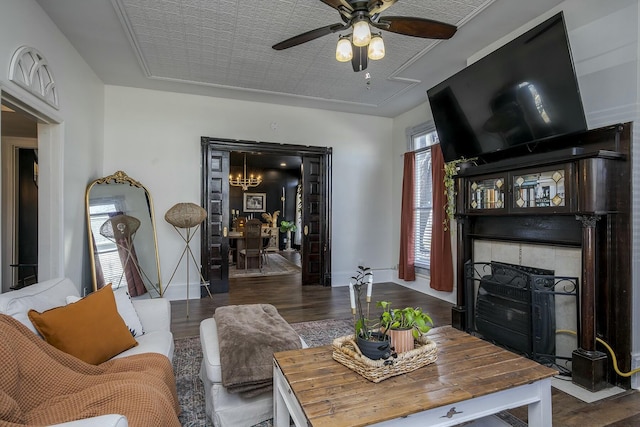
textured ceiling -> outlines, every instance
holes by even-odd
[[[438,41],[400,35],[387,32],[383,34],[387,52],[385,59],[375,62],[371,61],[367,70],[371,76],[371,82],[367,85],[364,72],[354,73],[350,63],[340,63],[334,59],[338,34],[329,35],[283,51],[274,51],[271,46],[282,40],[319,27],[342,22],[336,10],[317,0],[296,1],[168,0],[115,0],[114,4],[117,8],[148,76],[154,78],[175,80],[211,85],[240,88],[377,106],[398,95],[419,82],[394,77],[398,69],[433,46]],[[459,25],[490,2],[486,0],[401,0],[383,13],[387,14],[427,18]]]
[[[459,30],[450,40],[438,41],[383,32],[387,55],[380,61],[370,61],[367,70],[371,79],[365,78],[365,72],[354,73],[350,63],[340,63],[335,60],[336,33],[281,51],[272,50],[272,45],[306,31],[342,22],[337,11],[319,0],[36,0],[105,83],[110,84],[317,108],[393,117],[426,101],[426,90],[463,67],[467,57],[561,2],[556,0],[399,0],[381,15],[408,16],[432,19],[459,26]]]

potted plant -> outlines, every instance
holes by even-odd
[[[291,251],[291,232],[295,232],[297,228],[294,222],[287,221],[283,220],[280,224],[280,231],[284,233],[286,233],[286,246],[285,250],[287,251]]]
[[[379,331],[375,330],[375,325],[371,325],[368,318],[372,289],[372,274],[369,267],[358,266],[358,271],[349,284],[350,299],[352,311],[355,317],[355,336],[357,345],[363,355],[373,360],[386,359],[390,357],[392,352],[390,346],[390,341],[387,335]],[[366,294],[367,310],[366,315],[363,307],[363,294],[366,288]]]
[[[467,159],[463,157],[462,158],[445,163],[444,168],[444,176],[443,180],[444,188],[444,192],[448,202],[444,205],[445,211],[445,217],[443,221],[444,230],[449,229],[450,221],[454,219],[456,198],[457,193],[455,187],[455,177],[459,170],[463,169],[471,165],[474,165],[477,158]]]
[[[390,337],[392,346],[398,354],[414,349],[415,342],[422,334],[426,334],[433,326],[433,322],[430,316],[419,308],[407,307],[400,309],[391,309],[391,302],[381,301],[376,304],[383,309],[380,322],[382,328]]]

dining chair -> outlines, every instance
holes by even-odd
[[[269,248],[270,244],[272,229],[273,228],[266,228],[265,230],[266,238],[264,234],[263,236],[262,234],[262,242],[261,253],[263,264],[269,265],[269,260],[268,255],[267,248]]]
[[[244,260],[245,272],[248,268],[249,259],[253,258],[257,258],[260,271],[262,271],[262,257],[261,253],[262,249],[262,238],[261,234],[262,222],[258,219],[252,219],[247,221],[244,227],[244,248],[240,250],[238,255]]]

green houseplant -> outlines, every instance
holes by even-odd
[[[462,158],[445,163],[444,168],[444,176],[443,181],[444,187],[444,191],[447,201],[444,207],[445,211],[445,217],[443,221],[443,226],[445,231],[449,229],[451,220],[454,219],[456,198],[457,192],[455,186],[455,177],[462,166],[466,164],[474,164],[477,158],[467,159],[463,157]]]
[[[286,233],[286,246],[285,250],[287,251],[291,251],[291,233],[296,231],[298,229],[297,228],[294,222],[290,221],[282,220],[280,224],[280,231],[284,233]]]
[[[419,338],[422,334],[426,334],[433,326],[433,322],[430,316],[420,308],[408,307],[400,309],[393,309],[390,302],[386,301],[381,301],[376,304],[383,309],[380,322],[382,329],[390,336],[392,345],[397,353],[408,351],[414,349],[414,340]]]
[[[355,319],[354,326],[356,342],[361,352],[371,360],[386,359],[391,356],[390,342],[389,337],[385,334],[375,330],[376,325],[372,325],[368,318],[369,312],[369,305],[371,297],[373,277],[369,267],[359,266],[356,275],[351,277],[352,281],[349,284],[349,289],[351,306]],[[362,301],[366,299],[367,309],[365,314]]]

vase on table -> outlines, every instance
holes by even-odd
[[[391,341],[391,345],[397,353],[402,353],[415,349],[414,343],[413,328],[409,328],[407,329],[390,329],[386,331],[389,336]]]
[[[363,355],[372,360],[386,359],[390,357],[392,352],[389,337],[383,333],[375,332],[371,332],[371,339],[366,339],[360,336],[357,336],[357,344],[360,351]]]

